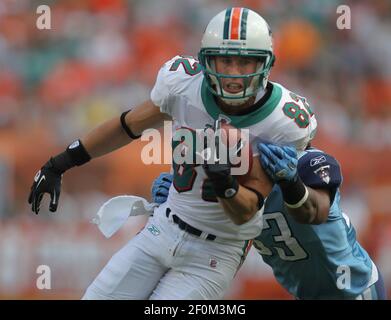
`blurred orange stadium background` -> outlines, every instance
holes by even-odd
[[[56,1],[32,0],[3,0],[0,6],[0,299],[78,299],[112,254],[142,227],[143,219],[133,219],[113,238],[106,240],[90,222],[100,205],[113,196],[121,194],[135,194],[150,199],[150,187],[153,180],[167,165],[143,165],[140,158],[141,147],[146,143],[139,141],[108,156],[66,173],[58,212],[52,215],[43,204],[39,217],[31,213],[27,200],[32,180],[37,169],[52,155],[62,151],[67,144],[86,133],[103,121],[148,98],[160,65],[177,54],[197,55],[202,33],[209,19],[227,6],[246,6],[262,14],[272,27],[277,61],[270,78],[307,97],[318,119],[318,130],[314,145],[332,154],[340,161],[343,170],[342,205],[354,224],[360,241],[377,263],[391,292],[391,208],[389,203],[391,192],[391,58],[391,4],[390,0],[327,1],[305,0],[250,0],[244,1],[168,0],[162,1],[110,0],[60,0]],[[270,270],[252,251],[227,295],[227,299],[292,299],[276,282]],[[341,4],[350,5],[352,15],[352,29],[340,30],[336,27],[337,7]],[[52,290],[39,290],[36,285],[38,265],[47,265],[51,267]],[[36,27],[37,7],[44,4],[51,8],[51,30],[40,30]]]

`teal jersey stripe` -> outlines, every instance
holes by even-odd
[[[226,11],[224,25],[224,30],[223,39],[228,39],[229,37],[229,30],[230,20],[232,8],[228,8]]]
[[[212,93],[208,88],[207,81],[204,77],[201,87],[201,98],[207,112],[214,120],[218,119],[220,114],[224,115],[230,119],[233,126],[237,128],[245,128],[255,124],[263,120],[272,113],[277,106],[281,99],[282,95],[282,90],[279,85],[273,83],[273,89],[271,95],[267,101],[265,102],[263,106],[246,115],[234,116],[236,115],[229,115],[225,113],[220,109],[215,100]]]
[[[241,22],[241,27],[240,40],[246,40],[247,23],[248,9],[244,8],[243,7]]]

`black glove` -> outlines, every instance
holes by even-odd
[[[79,139],[73,143],[63,152],[56,156],[51,158],[36,174],[34,180],[28,200],[28,204],[32,204],[32,211],[39,214],[40,204],[44,194],[49,192],[51,199],[49,209],[52,212],[56,212],[61,189],[62,174],[67,170],[75,166],[79,166],[89,161],[91,158]]]
[[[202,166],[206,174],[211,182],[215,192],[218,197],[223,198],[231,198],[235,196],[239,188],[239,184],[236,179],[236,178],[231,175],[231,165],[229,159],[228,152],[228,148],[222,148],[225,150],[219,150],[219,147],[223,145],[219,142],[220,136],[214,136],[214,148],[210,146],[204,145],[205,149],[209,148],[213,151],[208,153],[212,157],[213,161],[204,161]],[[217,120],[213,129],[209,127],[205,128],[205,133],[210,135],[213,134],[213,135],[221,128],[221,124],[219,120]],[[223,156],[222,152],[226,152],[225,156]],[[207,140],[205,137],[205,143]]]
[[[38,214],[40,209],[40,204],[43,197],[44,193],[50,193],[50,201],[49,210],[54,213],[57,209],[61,188],[62,173],[55,169],[53,163],[53,158],[51,158],[37,173],[35,176],[33,186],[32,184],[31,190],[28,201],[32,206],[32,211]]]

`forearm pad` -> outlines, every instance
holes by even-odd
[[[55,172],[61,174],[75,166],[80,166],[91,160],[91,157],[86,150],[79,139],[67,147],[65,151],[50,159],[49,162]]]

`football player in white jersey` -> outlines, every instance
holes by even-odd
[[[159,72],[150,99],[123,114],[119,117],[106,122],[80,140],[75,141],[62,153],[50,159],[35,176],[29,199],[35,213],[39,212],[40,202],[45,192],[51,195],[50,210],[57,211],[62,175],[66,170],[113,151],[138,138],[145,129],[161,126],[165,119],[173,120],[173,150],[181,140],[175,139],[177,132],[184,128],[192,131],[209,127],[221,118],[228,120],[233,127],[249,130],[250,143],[254,146],[261,141],[294,146],[298,149],[303,149],[313,137],[316,129],[316,120],[305,99],[268,80],[275,58],[273,53],[271,31],[264,19],[255,12],[245,8],[227,8],[212,18],[204,33],[198,60],[187,56],[177,56],[165,63]],[[177,164],[174,158],[173,167],[174,180],[166,203],[156,209],[143,230],[116,253],[89,287],[83,298],[90,299],[221,299],[244,259],[251,242],[262,230],[263,201],[271,191],[272,183],[262,170],[242,184],[232,174],[228,165],[220,162],[200,165],[191,163]]]

